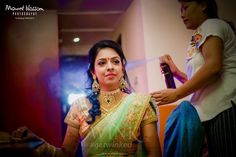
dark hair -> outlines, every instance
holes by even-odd
[[[209,18],[218,18],[218,8],[216,3],[215,0],[178,0],[178,2],[193,2],[193,1],[199,4],[204,3],[206,3],[206,9],[204,11],[208,17]]]
[[[123,67],[124,75],[124,79],[127,81],[128,85],[128,86],[125,90],[124,88],[124,92],[129,93],[131,93],[131,87],[125,67],[127,63],[127,61],[125,57],[122,49],[119,44],[114,41],[110,40],[101,40],[93,45],[89,51],[88,56],[89,66],[87,72],[89,84],[89,89],[92,89],[93,78],[91,72],[92,71],[94,71],[94,66],[96,57],[99,51],[104,48],[111,48],[115,50],[121,59],[121,60]],[[92,108],[89,111],[90,117],[91,115],[91,120],[87,121],[88,124],[90,124],[94,122],[96,117],[97,116],[101,114],[100,108],[100,104],[97,98],[98,95],[96,93],[92,92],[89,93],[87,97],[92,104]]]

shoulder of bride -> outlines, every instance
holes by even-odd
[[[136,96],[141,97],[151,97],[151,95],[146,93],[134,93]]]

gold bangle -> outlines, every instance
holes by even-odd
[[[52,145],[48,144],[50,143],[45,142],[45,143],[38,147],[35,151],[37,155],[37,156],[42,157],[54,157],[56,153],[56,147]]]

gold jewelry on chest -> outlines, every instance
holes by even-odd
[[[99,97],[98,97],[101,107],[102,108],[108,111],[109,110],[115,106],[120,103],[123,98],[125,94],[126,93],[123,93],[119,88],[113,91],[100,91]]]

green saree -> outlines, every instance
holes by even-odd
[[[80,135],[83,139],[81,143],[83,155],[83,157],[92,157],[97,156],[101,157],[116,156],[144,156],[142,155],[137,155],[141,147],[140,148],[141,127],[146,124],[157,121],[157,116],[154,109],[151,106],[150,95],[132,93],[132,94],[126,96],[122,102],[118,105],[107,112],[103,113],[103,111],[101,116],[96,118],[96,121],[92,125],[88,125],[84,120],[88,110],[91,106],[87,101],[83,100],[84,101],[78,100],[78,101],[68,114],[65,120],[67,124],[77,128],[80,130]]]
[[[135,156],[137,149],[137,144],[139,140],[138,137],[138,133],[142,119],[149,104],[150,96],[134,94],[129,94],[121,104],[108,113],[104,115],[99,119],[91,126],[90,130],[82,142],[82,149],[84,157],[101,156]]]

